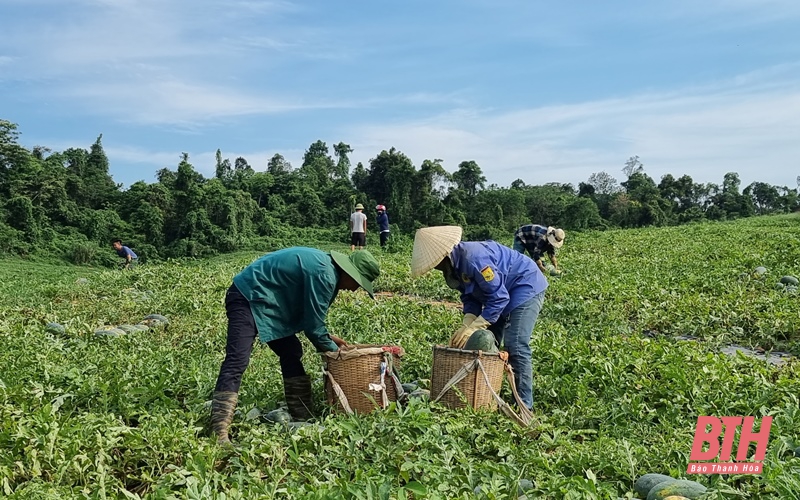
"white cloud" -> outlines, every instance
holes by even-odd
[[[281,99],[249,94],[234,89],[210,85],[192,84],[177,80],[168,79],[158,80],[146,78],[136,82],[90,84],[62,91],[70,97],[91,100],[97,113],[114,116],[121,120],[144,124],[155,124],[176,125],[190,129],[204,125],[210,121],[222,118],[248,115],[281,113],[293,110],[338,107],[338,103],[305,103],[289,99]]]
[[[378,151],[393,146],[407,155],[418,165],[425,159],[442,158],[448,170],[454,171],[460,161],[473,159],[479,163],[490,181],[506,186],[517,177],[531,183],[584,181],[593,172],[604,170],[620,178],[623,163],[629,156],[640,155],[646,171],[658,181],[662,174],[682,175],[687,173],[702,182],[721,182],[724,172],[737,171],[745,184],[756,180],[791,186],[800,170],[800,92],[796,75],[786,74],[787,66],[780,81],[758,79],[755,74],[710,86],[669,93],[640,95],[623,98],[510,111],[468,109],[413,121],[392,124],[364,123],[345,132],[356,151],[353,161],[366,161]],[[771,70],[762,73],[774,76],[779,71]]]

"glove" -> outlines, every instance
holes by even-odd
[[[477,317],[473,314],[469,313],[464,315],[462,322],[462,326],[451,336],[449,343],[450,346],[455,346],[456,341],[460,339],[463,332]],[[466,342],[466,340],[463,341]]]
[[[462,322],[462,326],[465,327],[470,325],[477,317],[476,315],[469,313],[468,313],[464,315]]]
[[[451,340],[450,347],[463,348],[470,336],[477,330],[485,329],[492,324],[479,315],[475,320],[463,329],[456,333]]]

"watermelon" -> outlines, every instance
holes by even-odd
[[[792,285],[797,286],[800,282],[796,277],[788,275],[785,275],[787,276],[783,276],[780,280],[780,283],[782,283],[785,285]]]
[[[666,475],[655,473],[650,473],[639,477],[635,482],[634,487],[634,491],[645,498],[653,487],[665,481],[673,481],[672,477]]]
[[[429,400],[430,396],[430,392],[429,390],[421,389],[416,389],[407,396],[411,399]]]
[[[465,350],[480,350],[492,353],[498,352],[494,334],[490,330],[476,330],[470,337],[463,348]]]
[[[59,323],[51,322],[46,325],[46,331],[52,334],[61,334],[61,335],[65,334],[65,327]]]
[[[418,389],[418,388],[417,384],[413,383],[403,383],[402,386],[404,392],[407,393],[411,393]]]
[[[136,333],[140,330],[133,325],[129,325],[125,324],[126,325],[118,325],[117,328],[129,334],[132,333]]]
[[[800,457],[800,446],[798,446],[798,447],[794,449],[794,454],[796,457]]]
[[[534,486],[531,480],[525,479],[520,479],[518,482],[517,495],[519,496],[524,495],[526,491],[533,489]]]
[[[663,500],[690,500],[689,498],[679,495],[671,495],[669,496],[664,498]]]
[[[309,422],[299,421],[301,422],[289,422],[285,423],[287,430],[291,433],[295,432],[299,429],[306,427],[315,426],[316,424]],[[325,427],[319,426],[322,431]]]
[[[252,420],[257,419],[261,416],[261,412],[256,406],[249,411],[247,413],[245,416],[246,421],[247,420]]]
[[[758,275],[762,275],[766,273],[767,271],[766,267],[760,266],[756,268],[755,269],[755,273]]]
[[[105,328],[101,329],[95,330],[94,334],[98,336],[105,336],[114,337],[125,336],[126,332],[117,328]]]
[[[137,324],[132,326],[135,328],[136,328],[137,331],[145,331],[149,330],[149,327],[147,325],[143,324]]]
[[[263,417],[272,422],[279,423],[290,423],[292,418],[288,411],[282,408],[278,408],[267,413],[267,414]]]
[[[703,495],[706,491],[706,487],[696,482],[687,480],[677,480],[666,481],[656,485],[651,489],[646,500],[664,500],[672,496],[682,496],[690,499],[694,499]]]
[[[165,324],[163,325],[169,324],[169,320],[165,316],[157,314],[150,314],[145,317],[142,323],[147,324],[151,326],[155,324]]]

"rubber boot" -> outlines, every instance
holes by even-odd
[[[226,391],[215,391],[213,397],[211,411],[211,425],[213,434],[217,436],[217,440],[218,444],[231,445],[228,433],[229,427],[232,421],[238,400],[238,393]]]
[[[284,378],[284,390],[287,407],[289,412],[294,419],[299,420],[307,420],[313,418],[313,402],[311,382],[307,374],[302,376]]]

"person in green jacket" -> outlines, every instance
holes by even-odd
[[[373,282],[380,274],[380,268],[374,257],[367,251],[356,252],[349,256],[333,251],[329,253],[306,247],[291,247],[268,254],[258,259],[233,278],[233,283],[227,292],[225,301],[228,320],[226,355],[221,367],[213,395],[211,417],[212,429],[221,444],[230,443],[228,430],[233,418],[243,373],[248,365],[256,335],[278,355],[284,383],[284,392],[289,413],[296,419],[309,419],[312,415],[312,401],[311,382],[301,362],[303,351],[301,343],[296,334],[302,331],[319,352],[336,351],[346,342],[330,334],[325,323],[328,310],[340,290],[356,290],[363,287],[374,299]]]

